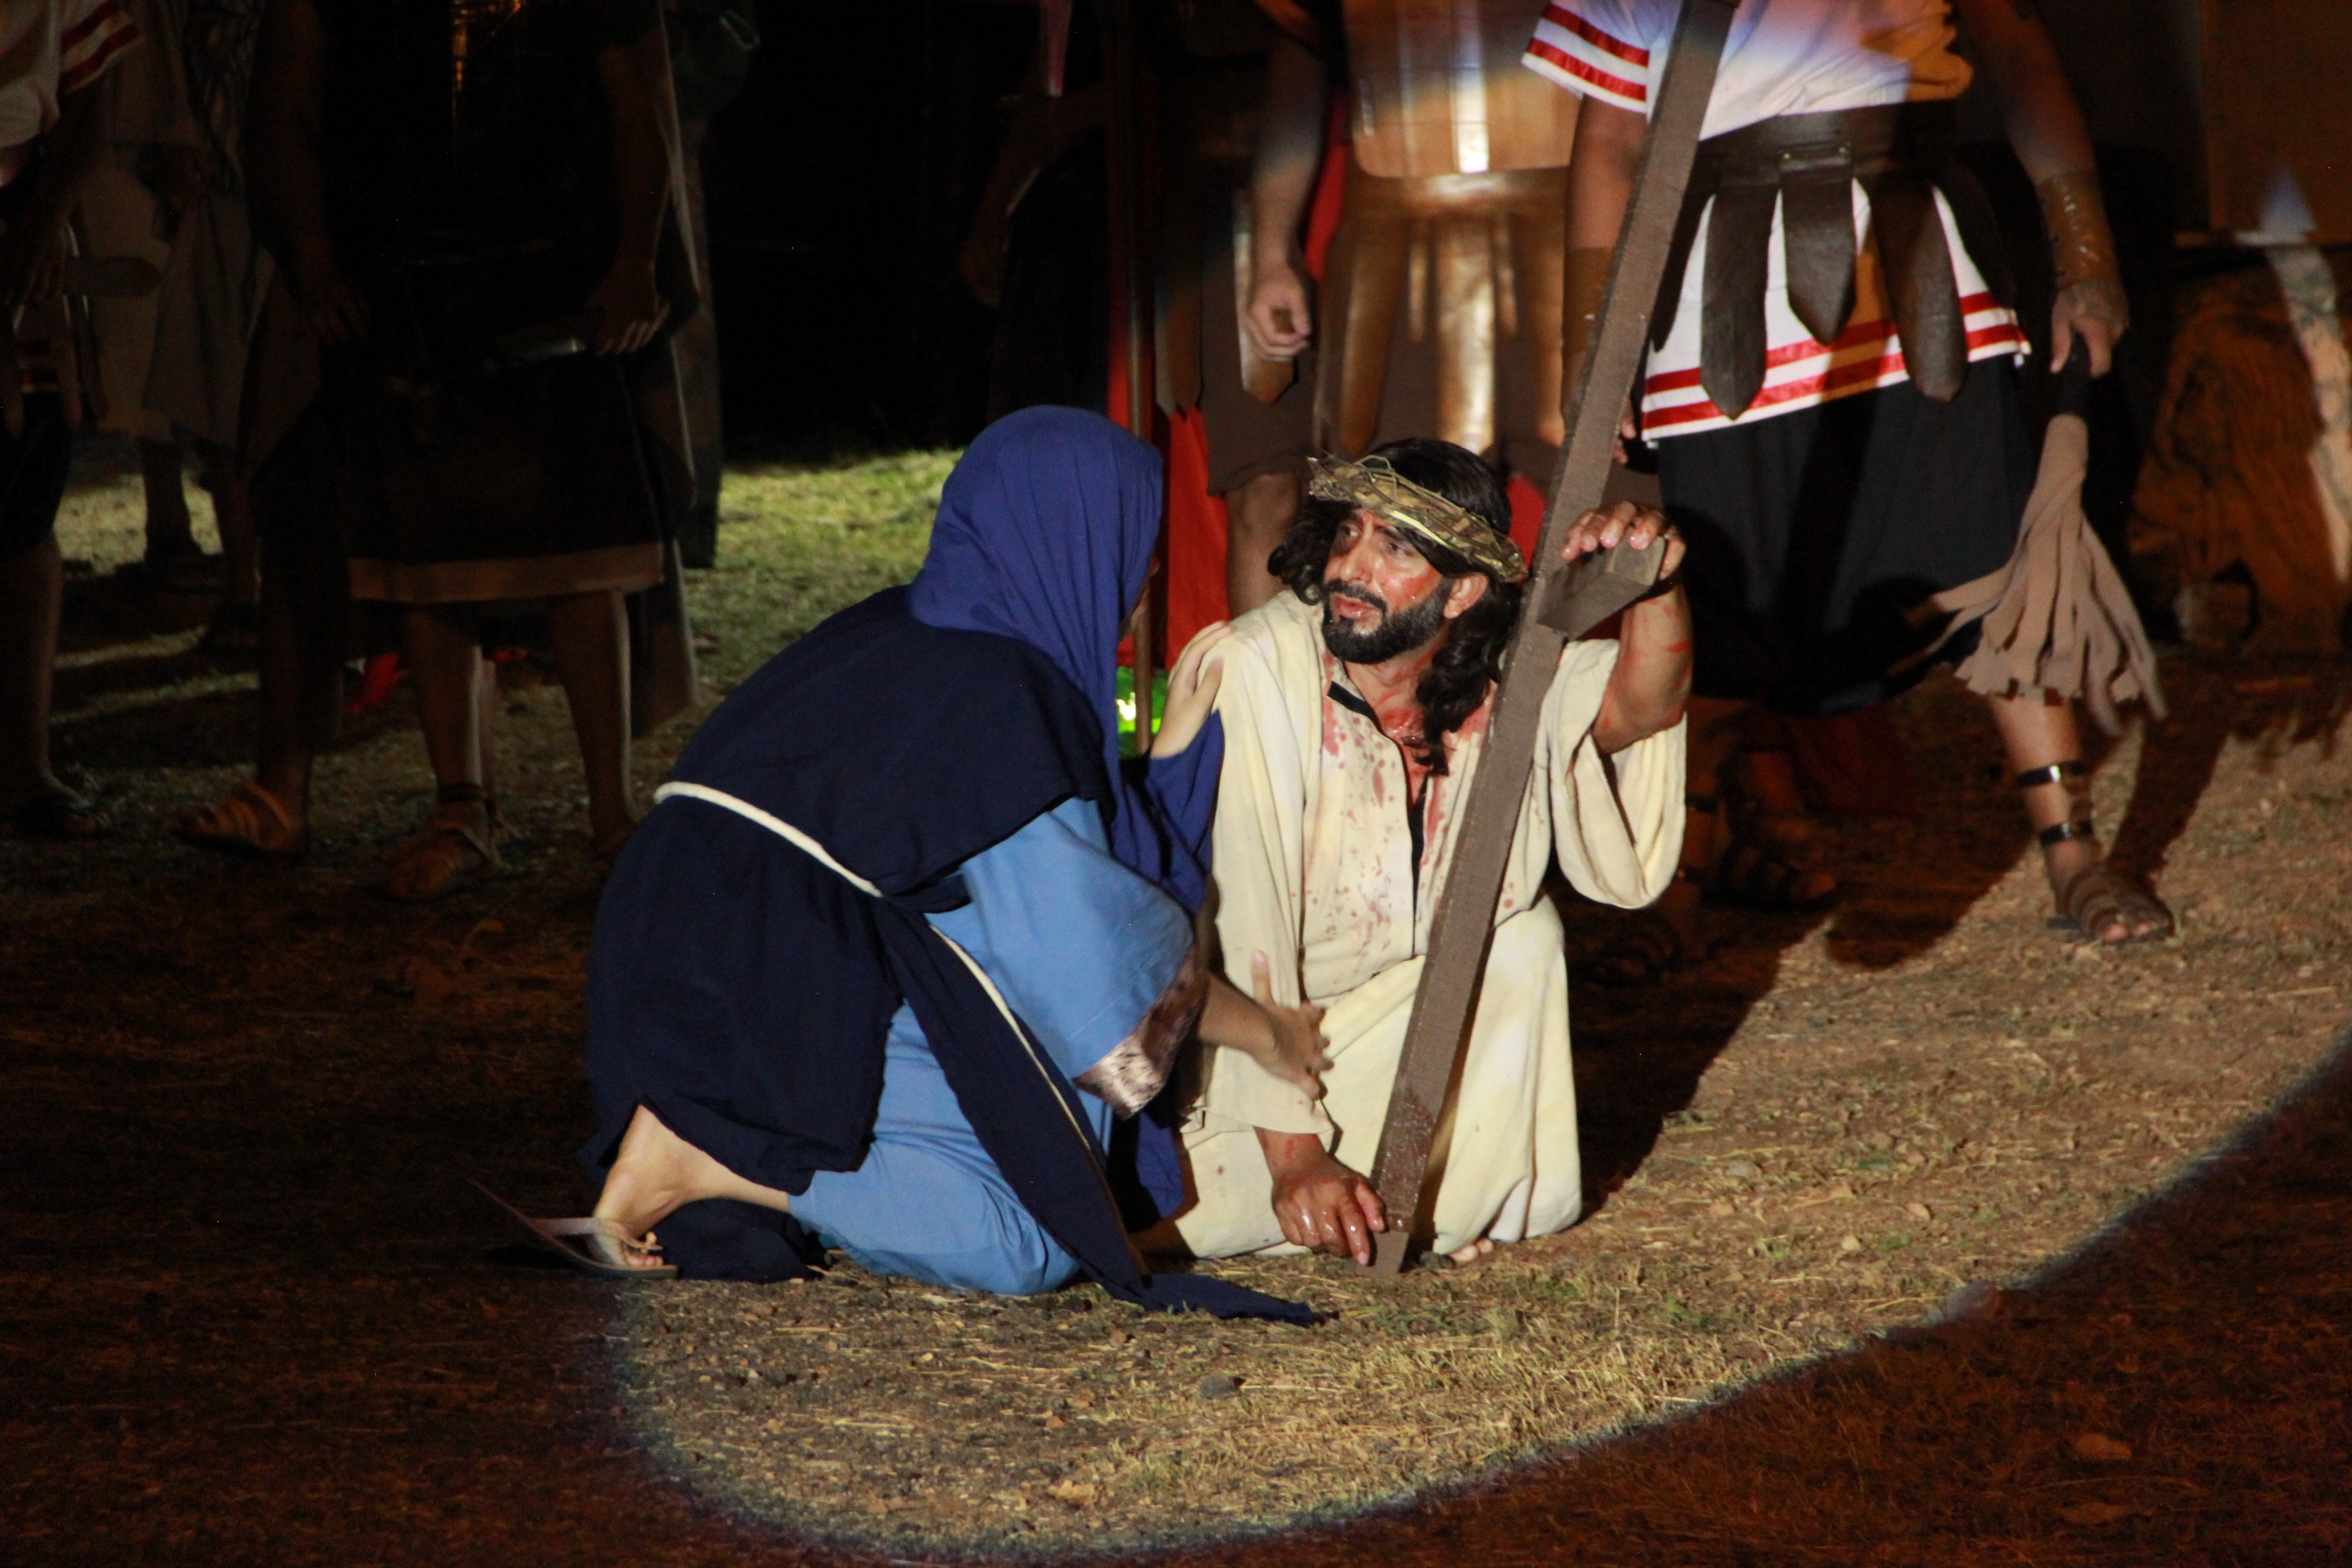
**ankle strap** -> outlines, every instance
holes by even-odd
[[[2045,848],[2074,839],[2095,839],[2096,836],[2095,825],[2089,817],[2059,823],[2043,829],[2037,835],[2039,844]]]
[[[2014,776],[2014,787],[2024,790],[2085,777],[2088,771],[2079,759],[2069,759],[2041,767],[2023,771]]]

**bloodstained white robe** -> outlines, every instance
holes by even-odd
[[[1285,1249],[1255,1129],[1316,1133],[1343,1163],[1368,1170],[1381,1131],[1434,910],[1484,745],[1486,707],[1447,738],[1449,773],[1426,780],[1418,881],[1402,752],[1381,730],[1320,640],[1320,610],[1287,594],[1234,623],[1217,701],[1226,741],[1213,838],[1218,933],[1227,977],[1247,993],[1254,952],[1268,953],[1276,1001],[1321,1005],[1332,1063],[1318,1104],[1233,1049],[1212,1050],[1203,1096],[1183,1135],[1199,1200],[1176,1223],[1197,1256]],[[1619,646],[1605,640],[1569,644],[1551,688],[1504,887],[1460,1090],[1441,1123],[1432,1158],[1437,1248],[1450,1251],[1485,1236],[1506,1242],[1562,1229],[1580,1215],[1581,1199],[1562,926],[1541,885],[1554,855],[1573,887],[1591,900],[1631,908],[1650,903],[1666,889],[1681,854],[1685,738],[1681,725],[1603,759],[1590,736]]]

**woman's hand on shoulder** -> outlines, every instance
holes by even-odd
[[[1297,1089],[1310,1100],[1322,1099],[1325,1090],[1319,1075],[1330,1066],[1320,1027],[1321,1009],[1309,1004],[1293,1009],[1274,1000],[1268,958],[1259,952],[1252,959],[1254,999],[1244,994],[1222,976],[1212,974],[1198,1027],[1199,1037],[1210,1046],[1241,1051],[1270,1075]]]
[[[1211,656],[1232,633],[1228,622],[1216,622],[1202,629],[1183,649],[1170,672],[1166,710],[1150,752],[1154,758],[1172,757],[1185,751],[1202,730],[1213,708],[1222,677],[1223,661]]]
[[[1328,1043],[1319,1027],[1323,1010],[1310,1004],[1295,1008],[1285,1006],[1274,1000],[1268,955],[1256,952],[1252,958],[1253,992],[1256,1005],[1266,1020],[1271,1037],[1261,1049],[1252,1053],[1265,1070],[1296,1088],[1311,1100],[1320,1100],[1325,1092],[1320,1076],[1331,1064],[1326,1049]]]

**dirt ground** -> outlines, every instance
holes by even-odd
[[[93,848],[0,842],[0,1162],[14,1215],[0,1325],[0,1489],[26,1562],[924,1562],[1097,1552],[1205,1562],[2306,1563],[2352,1552],[2352,1061],[2338,1047],[2351,981],[2352,763],[2341,751],[2352,668],[2168,659],[2172,719],[2099,757],[2097,800],[2122,858],[2155,873],[2184,921],[2178,941],[2110,955],[2058,939],[1978,706],[1937,680],[1898,708],[1925,809],[1919,823],[1841,823],[1834,854],[1849,894],[1828,917],[1711,916],[1717,956],[1651,989],[1575,991],[1589,1219],[1568,1234],[1381,1286],[1314,1259],[1221,1266],[1335,1314],[1313,1331],[1142,1316],[1085,1287],[1027,1301],[957,1297],[844,1269],[806,1286],[613,1286],[542,1269],[503,1242],[463,1183],[472,1175],[546,1213],[581,1207],[580,966],[594,898],[560,691],[519,682],[501,721],[500,781],[526,831],[508,875],[423,909],[373,892],[382,848],[423,815],[430,784],[397,699],[321,766],[318,854],[293,871],[217,860],[171,840],[170,812],[226,788],[247,746],[250,673],[154,626],[187,616],[99,574],[136,549],[121,475],[90,468],[63,536],[87,560],[59,693],[60,752],[104,777],[124,830]],[[692,584],[713,698],[824,613],[912,570],[945,458],[918,454],[845,471],[751,470],[731,480],[722,565]],[[689,716],[641,749],[649,786],[692,728]],[[1589,952],[1618,917],[1577,910],[1571,942]]]

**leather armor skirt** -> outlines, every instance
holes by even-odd
[[[1735,418],[1752,404],[1765,380],[1767,349],[1765,299],[1774,213],[1782,213],[1790,307],[1815,341],[1832,343],[1847,323],[1856,302],[1856,247],[1851,185],[1859,180],[1871,205],[1872,230],[1911,383],[1932,402],[1949,403],[1968,374],[1969,346],[1955,273],[1934,195],[1943,194],[1969,254],[2002,303],[2012,296],[1990,207],[1976,181],[1951,155],[1955,113],[1948,101],[1771,118],[1701,142],[1652,324],[1653,345],[1663,345],[1676,319],[1701,216],[1712,197],[1702,271],[1701,384],[1719,410]]]

